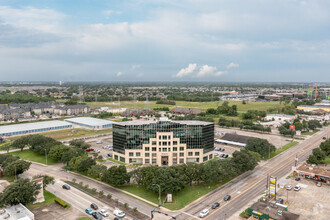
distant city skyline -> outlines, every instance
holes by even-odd
[[[0,71],[1,81],[46,81],[141,82],[145,81],[206,82],[330,82],[330,2],[323,0],[234,1],[212,0],[176,1],[151,0],[141,1],[130,1],[50,0],[44,1],[0,0]]]

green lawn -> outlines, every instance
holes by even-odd
[[[169,107],[170,109],[174,107],[175,106],[171,105],[156,104],[156,101],[150,101],[148,104],[143,101],[139,101],[135,103],[133,102],[135,101],[124,101],[119,103],[121,104],[119,105],[112,105],[108,104],[111,102],[93,102],[87,103],[91,108],[95,108],[103,106],[123,107],[127,108],[132,109],[136,106],[136,108],[146,108],[148,105],[150,108],[163,107]],[[238,111],[239,113],[243,113],[248,111],[249,110],[262,110],[266,111],[267,109],[272,108],[280,107],[282,105],[278,102],[249,102],[245,105],[238,101],[229,101],[230,106],[231,105],[237,105]],[[223,101],[219,102],[220,101],[212,102],[196,102],[180,101],[176,101],[176,105],[174,105],[178,107],[189,108],[198,108],[204,110],[208,109],[209,108],[216,108],[223,103]],[[114,102],[117,103],[119,102]]]
[[[270,158],[271,158],[277,155],[290,148],[298,143],[299,142],[294,141],[292,142],[291,142],[283,146],[275,151],[274,151],[270,153]],[[267,154],[265,158],[265,159],[269,159]]]
[[[115,160],[112,158],[108,158],[107,160],[114,162],[120,165],[124,165],[125,167],[125,163]]]
[[[325,157],[327,158],[323,160],[323,163],[326,164],[330,164],[330,156],[327,156],[329,157]]]
[[[174,202],[170,204],[170,203],[164,205],[164,207],[169,209],[172,210],[177,210],[182,208],[204,195],[212,191],[229,181],[228,179],[227,181],[226,181],[222,183],[217,183],[206,186],[202,184],[194,185],[190,187],[191,186],[186,186],[186,188],[181,191],[177,193],[173,193],[173,200]],[[137,187],[136,183],[131,185],[118,187],[126,191],[136,195],[154,203],[157,204],[159,203],[158,196],[158,195],[159,194],[148,191],[142,187]],[[165,195],[162,195],[162,202],[165,198]]]
[[[22,159],[27,160],[44,164],[46,164],[46,160],[45,155],[41,155],[30,150],[24,150],[22,151],[18,151],[7,153],[14,156],[18,156]],[[52,165],[58,163],[58,162],[48,157],[47,159],[48,165]]]
[[[319,131],[320,130],[316,129],[315,130],[308,132],[302,132],[303,135],[313,135]]]
[[[91,218],[87,217],[81,217],[77,220],[91,220]]]
[[[45,201],[40,203],[34,204],[28,204],[27,207],[28,209],[32,210],[39,207],[52,203],[53,203],[56,197],[56,196],[46,190],[44,190],[44,193]]]

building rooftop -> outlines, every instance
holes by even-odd
[[[95,118],[89,117],[75,117],[77,118],[73,118],[65,119],[66,122],[70,122],[83,124],[91,126],[99,126],[111,124],[113,123],[113,121],[102,119]]]
[[[0,134],[13,132],[24,131],[39,129],[55,127],[61,126],[65,126],[72,125],[69,123],[64,121],[60,121],[54,120],[52,121],[47,121],[30,123],[26,123],[11,125],[0,126]]]
[[[19,205],[12,206],[8,208],[4,209],[6,211],[4,213],[0,215],[0,220],[4,219],[9,220],[27,220],[34,219],[34,214],[22,204],[17,204]]]
[[[234,142],[242,143],[246,144],[248,140],[251,137],[247,136],[239,135],[237,134],[227,133],[222,137],[220,138],[223,140]]]
[[[297,168],[297,171],[301,171],[307,173],[312,173],[317,175],[326,177],[330,178],[330,166],[328,165],[317,165],[315,166],[305,163],[303,164]]]
[[[285,208],[274,204],[269,202],[259,201],[255,203],[249,208],[257,212],[261,212],[255,214],[264,214],[269,215],[270,218],[278,220],[295,220],[299,219],[299,215],[295,214],[285,210]],[[278,211],[282,211],[282,215],[280,215],[279,216]]]
[[[159,121],[161,121],[170,121],[174,123],[190,125],[207,125],[214,124],[211,122],[200,121],[188,120],[183,121],[177,120],[178,121],[167,120],[163,120],[165,119]],[[128,121],[115,123],[123,126],[132,125],[139,125],[154,124],[158,122],[158,121],[151,121],[137,120],[133,121]]]

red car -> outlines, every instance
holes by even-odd
[[[90,148],[85,150],[88,152],[93,151],[95,150],[92,148]]]

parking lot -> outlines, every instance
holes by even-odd
[[[230,158],[231,156],[232,158],[232,154],[236,151],[240,151],[241,147],[231,146],[232,145],[227,145],[216,143],[214,144],[215,148],[221,148],[225,150],[223,151],[219,151],[215,150],[214,152],[221,155],[222,154],[228,154]],[[216,154],[215,156],[217,156]]]
[[[300,219],[313,219],[324,220],[329,219],[330,213],[330,186],[325,184],[324,183],[321,187],[317,187],[315,181],[303,178],[302,177],[300,181],[297,181],[293,178],[288,179],[284,179],[279,182],[294,187],[297,185],[301,187],[300,191],[288,190],[284,188],[279,190],[278,192],[277,198],[281,198],[284,199],[284,204],[288,203],[288,209],[289,211],[300,215]]]
[[[253,137],[266,139],[277,148],[279,148],[292,141],[291,140],[286,137],[278,135],[270,134],[264,134],[255,132],[245,131],[237,129],[230,129],[219,127],[215,127],[215,131],[223,133],[235,133],[239,135],[241,135]]]

